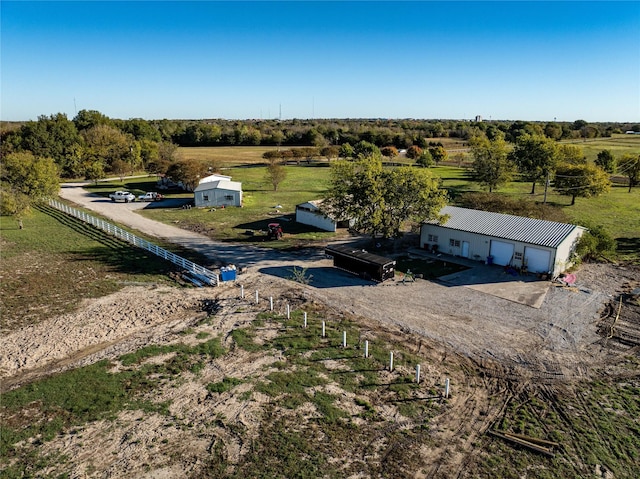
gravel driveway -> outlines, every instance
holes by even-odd
[[[377,284],[366,282],[334,268],[323,255],[300,256],[269,249],[216,242],[207,237],[145,218],[135,212],[146,203],[116,204],[85,191],[80,184],[64,184],[60,196],[126,226],[200,252],[213,260],[249,266],[249,273],[238,278],[249,287],[261,289],[266,294],[275,296],[285,288],[301,288],[304,293],[345,312],[396,325],[451,347],[460,353],[481,361],[497,360],[508,367],[523,368],[543,377],[554,375],[561,377],[583,376],[603,359],[604,351],[597,343],[600,338],[595,331],[599,312],[609,297],[599,286],[595,274],[591,283],[584,282],[579,289],[550,288],[539,309],[512,302],[464,285],[445,284],[423,280],[405,284],[393,281]],[[306,266],[313,277],[310,285],[300,285],[288,280],[292,265]],[[590,276],[585,269],[585,276],[578,272],[578,278]]]

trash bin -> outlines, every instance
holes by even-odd
[[[486,264],[488,265],[492,265],[493,263],[494,257],[490,255],[491,256],[487,256],[487,259]]]
[[[236,269],[233,265],[232,267],[225,267],[221,268],[220,274],[220,278],[222,282],[228,281],[232,281],[236,280]]]

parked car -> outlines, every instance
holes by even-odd
[[[115,192],[110,194],[109,196],[111,200],[111,201],[116,202],[121,201],[126,203],[135,201],[135,195],[127,191],[117,191]]]
[[[138,199],[140,201],[160,201],[165,198],[162,194],[155,192],[148,192],[144,194],[139,196]]]

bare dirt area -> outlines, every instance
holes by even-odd
[[[436,281],[370,283],[333,268],[329,260],[314,254],[253,253],[242,247],[248,268],[236,281],[216,288],[182,288],[152,285],[129,286],[116,293],[80,304],[76,312],[5,332],[0,345],[0,386],[4,395],[25,390],[31,401],[12,409],[5,404],[0,420],[17,435],[3,473],[8,477],[47,476],[126,478],[238,477],[461,478],[484,477],[633,477],[640,466],[640,347],[640,305],[634,292],[640,285],[640,267],[588,263],[577,269],[575,286],[550,285],[538,309],[465,286]],[[85,369],[111,386],[101,395],[104,384],[94,384],[96,406],[50,404],[36,389],[56,392],[60,385],[46,381]],[[488,434],[496,430],[538,438],[552,443],[547,456]],[[220,254],[233,254],[233,245],[217,251],[214,243],[186,233],[179,238],[184,247],[193,241]],[[292,267],[306,267],[309,285],[292,281]],[[118,221],[135,223],[135,214],[120,207]],[[168,239],[173,232],[155,224],[152,231]],[[72,383],[79,397],[87,378]],[[62,416],[62,423],[51,432],[48,427]],[[416,382],[416,365],[421,365],[421,383]],[[363,358],[366,340],[372,357]],[[303,328],[303,311],[308,314],[308,328]],[[448,378],[451,395],[444,396]],[[323,320],[328,333],[320,334]],[[390,369],[390,353],[396,361]]]
[[[588,315],[581,327],[554,333],[531,308],[521,310],[512,303],[499,301],[518,327],[500,328],[501,314],[488,311],[497,304],[466,288],[474,303],[473,309],[461,311],[463,302],[450,301],[447,309],[420,306],[423,295],[436,304],[448,287],[424,281],[413,283],[363,284],[341,288],[339,293],[250,270],[240,278],[246,298],[241,299],[238,284],[206,289],[130,286],[115,294],[83,304],[77,312],[10,333],[2,339],[2,386],[5,391],[60,371],[108,360],[111,373],[131,370],[122,356],[153,345],[198,344],[203,338],[219,337],[226,352],[221,358],[205,361],[197,371],[187,370],[176,376],[162,375],[143,396],[154,405],[167,404],[164,412],[125,409],[113,417],[67,428],[47,443],[25,442],[17,448],[25,453],[35,446],[44,457],[63,457],[65,461],[45,467],[42,475],[66,473],[71,477],[252,477],[251,461],[269,449],[256,438],[274,435],[303,434],[325,445],[320,449],[335,460],[325,477],[478,477],[484,469],[489,451],[506,447],[486,434],[489,430],[504,426],[511,407],[518,410],[534,396],[554,410],[569,396],[584,401],[570,391],[577,378],[599,377],[603,364],[616,365],[622,351],[611,347],[611,338],[596,335],[610,315],[601,320],[597,304],[579,310]],[[293,374],[302,367],[288,358],[286,346],[255,350],[241,345],[233,332],[254,325],[253,344],[266,345],[289,332],[281,319],[287,303],[292,310],[309,310],[311,322],[324,318],[336,344],[344,318],[353,320],[358,333],[353,349],[323,361],[325,367],[294,405],[282,406],[282,398],[295,398],[298,393],[273,394],[263,384],[275,374]],[[561,309],[579,305],[597,287],[613,306],[618,294],[638,282],[638,270],[619,270],[609,265],[588,265],[582,269],[580,288],[552,288],[546,301],[558,301]],[[397,368],[392,372],[383,364],[373,367],[375,379],[363,379],[368,373],[345,362],[351,354],[361,356],[365,338],[373,344],[386,344],[396,351]],[[333,406],[353,424],[350,442],[331,426],[319,427],[317,422],[326,412],[317,397],[332,397]],[[167,365],[175,358],[172,352],[148,357],[133,368]],[[422,365],[422,383],[408,390],[401,389],[414,376],[413,361]],[[579,456],[570,458],[573,478],[586,469],[579,451],[570,450]],[[212,392],[210,386],[231,377],[236,381],[228,391]],[[373,387],[354,390],[344,378],[350,375]],[[256,317],[269,311],[272,297],[277,317],[257,322]],[[622,308],[617,327],[634,319]],[[443,399],[445,377],[451,380],[451,398]],[[253,292],[260,291],[257,305]],[[582,317],[572,314],[573,323]]]

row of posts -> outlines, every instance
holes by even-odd
[[[450,379],[446,378],[445,382],[444,395],[445,399],[449,397]],[[419,384],[420,382],[421,366],[416,364],[415,382]],[[389,371],[393,371],[394,365],[394,356],[393,352],[390,352],[389,361]],[[364,346],[364,357],[369,358],[369,341],[365,339]],[[343,336],[342,347],[347,348],[347,332],[343,330]],[[307,312],[303,312],[303,327],[307,329]],[[324,320],[322,322],[322,338],[326,337],[326,324]],[[274,311],[274,304],[273,297],[269,297],[270,311]],[[287,302],[286,307],[286,318],[290,320],[290,306]],[[259,293],[257,289],[255,292],[255,303],[259,304]],[[244,286],[240,285],[241,290],[240,297],[244,300]]]

